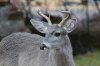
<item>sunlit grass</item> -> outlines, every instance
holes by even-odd
[[[100,66],[100,51],[96,51],[96,52],[88,54],[83,55],[79,55],[75,57],[75,60],[76,66]]]

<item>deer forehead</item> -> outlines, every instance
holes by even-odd
[[[52,33],[57,32],[65,32],[65,30],[57,24],[53,24],[51,25],[47,28],[47,30],[48,28],[47,33],[51,33],[54,32]]]

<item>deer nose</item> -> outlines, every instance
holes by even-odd
[[[40,47],[41,50],[45,50],[43,49],[48,47],[44,44],[43,43]]]

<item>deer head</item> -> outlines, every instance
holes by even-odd
[[[45,33],[45,37],[40,47],[40,49],[44,50],[42,49],[46,48],[51,49],[59,49],[66,44],[68,40],[67,41],[66,35],[67,37],[68,33],[72,32],[75,28],[77,22],[76,19],[71,19],[71,12],[69,11],[60,11],[60,12],[65,14],[65,16],[62,16],[62,21],[58,24],[52,24],[50,18],[45,15],[39,10],[38,9],[38,14],[43,17],[48,21],[48,23],[40,21],[33,19],[30,20],[32,24],[36,29],[42,33]]]

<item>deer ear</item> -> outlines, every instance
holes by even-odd
[[[49,25],[48,23],[42,21],[34,20],[36,19],[31,19],[30,21],[34,28],[35,27],[39,32],[44,33],[45,33]]]
[[[66,21],[64,25],[63,26],[63,27],[67,32],[68,33],[72,32],[76,27],[77,23],[76,19],[72,19],[67,21]]]

